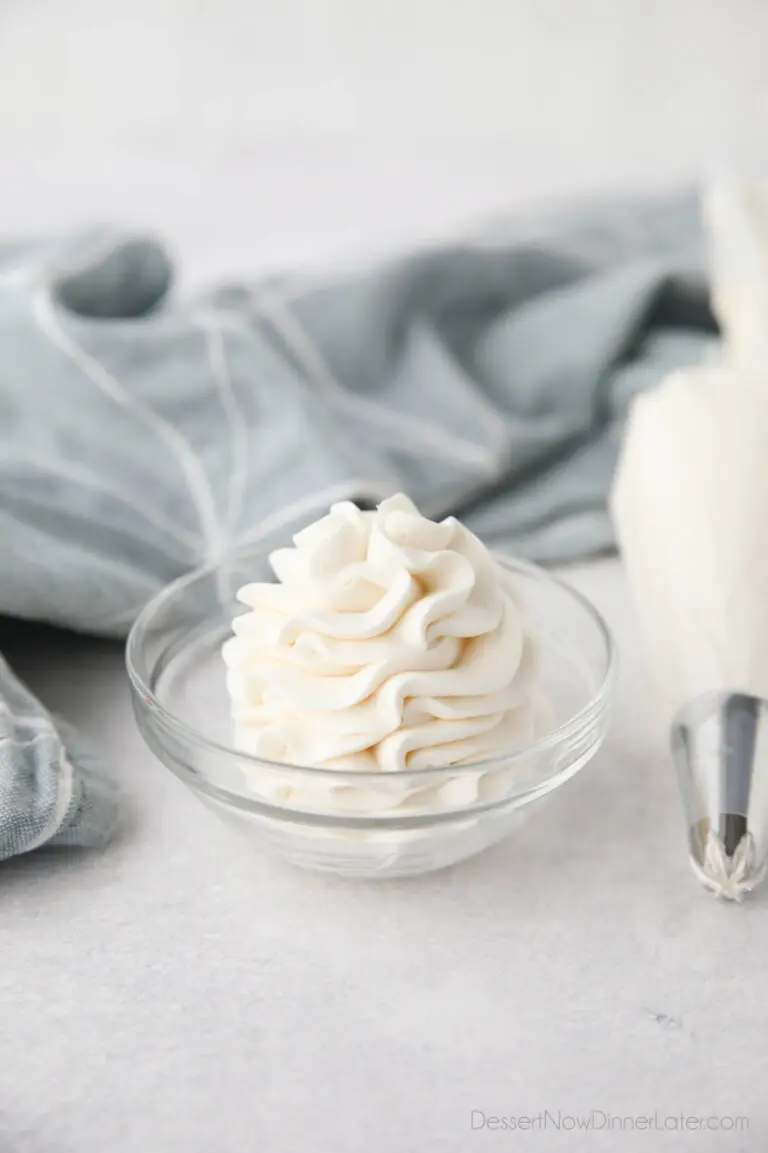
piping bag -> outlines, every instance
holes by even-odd
[[[765,878],[768,867],[768,186],[717,190],[704,205],[713,254],[713,303],[724,334],[724,351],[719,361],[672,373],[656,390],[638,397],[632,406],[611,499],[611,512],[670,740],[686,820],[691,864],[700,881],[719,897],[739,901]]]

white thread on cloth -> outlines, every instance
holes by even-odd
[[[46,291],[36,293],[33,310],[35,321],[44,335],[102,391],[116,404],[123,408],[148,428],[164,443],[178,463],[197,511],[200,525],[206,544],[207,560],[214,562],[222,557],[224,541],[211,486],[200,462],[184,437],[167,421],[129,390],[97,360],[77,344],[63,329],[56,318]]]

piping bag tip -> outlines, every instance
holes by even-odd
[[[718,898],[739,902],[763,881],[768,870],[768,700],[741,692],[720,692],[697,697],[678,712],[671,727],[671,746],[688,828],[690,861],[695,874]]]

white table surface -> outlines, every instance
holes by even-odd
[[[687,866],[679,805],[661,734],[655,730],[623,579],[615,561],[567,574],[604,612],[621,645],[622,671],[612,734],[596,760],[510,841],[452,870],[406,881],[359,882],[305,873],[249,851],[144,748],[133,722],[119,645],[10,626],[0,632],[7,654],[48,705],[74,721],[106,750],[125,792],[123,835],[103,854],[36,854],[3,865],[0,878],[0,1145],[2,1153],[395,1153],[491,1149],[617,1151],[637,1149],[733,1153],[767,1147],[768,919],[760,896],[741,907],[721,906],[698,888]],[[649,1132],[605,1127],[605,1117],[746,1115],[748,1132]],[[578,1133],[548,1126],[525,1132],[472,1130],[472,1109],[490,1115],[594,1116],[595,1129]]]

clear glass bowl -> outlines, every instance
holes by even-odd
[[[147,605],[133,626],[127,645],[127,663],[138,726],[151,750],[212,810],[263,848],[295,864],[348,875],[401,876],[439,869],[476,854],[514,831],[553,791],[576,774],[596,754],[605,734],[615,671],[615,652],[609,629],[595,608],[575,590],[533,565],[499,555],[498,560],[514,575],[541,641],[541,684],[554,713],[552,727],[545,737],[474,764],[401,773],[354,773],[268,763],[231,747],[229,707],[221,645],[231,631],[232,618],[246,610],[235,599],[236,590],[250,581],[271,579],[266,556],[286,540],[273,538],[241,551],[221,567],[198,570],[168,586]]]

